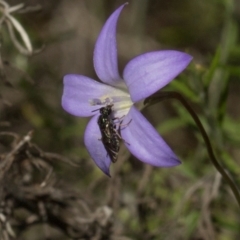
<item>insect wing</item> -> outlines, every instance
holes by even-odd
[[[107,151],[107,153],[109,156],[112,162],[115,163],[117,161],[119,148],[119,143],[117,144],[114,143],[112,139],[102,139],[102,141],[106,151]]]
[[[116,126],[114,122],[114,119],[111,118],[112,108],[113,105],[108,105],[99,109],[100,115],[98,119],[98,123],[101,133],[102,137],[102,141],[106,151],[110,158],[112,162],[116,162],[117,160],[118,154],[120,147],[120,128],[116,129]]]

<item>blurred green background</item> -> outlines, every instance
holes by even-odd
[[[79,169],[57,163],[55,168],[61,178],[80,190],[93,209],[100,205],[108,204],[114,211],[114,231],[131,239],[178,240],[184,239],[199,240],[225,240],[240,239],[240,211],[229,187],[222,179],[210,162],[203,140],[191,117],[181,105],[174,100],[165,101],[145,110],[144,114],[169,144],[182,161],[182,166],[167,169],[148,166],[137,160],[122,146],[117,163],[111,166],[112,179],[107,177],[94,165],[84,146],[83,135],[88,119],[74,117],[64,112],[61,106],[61,97],[63,89],[62,79],[65,74],[76,73],[97,79],[93,66],[93,51],[95,42],[101,28],[108,17],[116,8],[126,2],[121,0],[25,0],[25,6],[42,5],[42,11],[13,14],[23,26],[29,35],[35,50],[44,47],[42,51],[30,57],[20,54],[11,41],[8,31],[3,26],[1,30],[1,57],[5,63],[2,68],[10,85],[0,81],[0,122],[9,122],[10,126],[0,125],[0,131],[9,131],[24,135],[30,130],[34,129],[33,141],[46,151],[59,153],[79,163]],[[129,5],[124,8],[119,20],[117,34],[120,72],[131,58],[145,52],[164,49],[173,49],[187,52],[194,57],[193,62],[184,72],[165,89],[178,91],[184,95],[199,116],[212,142],[217,158],[228,171],[239,187],[240,181],[240,52],[239,30],[240,26],[240,0],[129,0]],[[16,5],[22,1],[9,1],[9,5]],[[1,146],[1,152],[7,151]]]

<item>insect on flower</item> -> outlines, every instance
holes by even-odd
[[[141,101],[155,93],[169,83],[188,66],[193,57],[188,54],[174,50],[151,51],[135,57],[127,63],[121,75],[118,70],[116,31],[118,19],[121,12],[127,4],[123,4],[113,12],[104,25],[97,39],[94,50],[93,58],[94,68],[100,82],[83,75],[71,74],[65,75],[64,80],[64,87],[62,99],[62,107],[69,113],[78,117],[92,117],[87,126],[84,135],[84,143],[91,157],[99,168],[110,177],[109,169],[112,162],[116,161],[119,148],[119,142],[124,139],[124,143],[131,153],[142,162],[158,167],[171,167],[176,166],[180,163],[179,159],[151,124],[141,113],[135,106],[135,103]],[[101,105],[100,116],[96,112],[97,108],[96,105]],[[97,140],[102,134],[102,141]],[[112,107],[114,103],[114,112]]]
[[[118,125],[118,130],[117,128],[117,124],[113,121],[117,119],[116,118],[112,118],[112,110],[113,104],[110,104],[106,106],[99,109],[93,110],[93,112],[99,110],[100,114],[98,121],[99,128],[101,132],[102,138],[100,139],[102,142],[112,162],[115,163],[117,160],[118,154],[120,147],[120,140],[122,140],[121,133],[120,134],[122,119]]]

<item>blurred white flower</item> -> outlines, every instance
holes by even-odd
[[[8,3],[2,0],[0,0],[0,12],[1,16],[0,21],[0,31],[4,23],[6,24],[10,37],[11,40],[14,45],[22,54],[26,55],[30,55],[34,52],[33,51],[32,45],[29,37],[23,26],[21,24],[12,14],[16,12],[17,12],[24,7],[24,4],[22,3],[11,7]],[[16,36],[16,32],[18,33],[21,38],[21,42]]]

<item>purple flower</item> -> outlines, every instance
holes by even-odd
[[[97,122],[99,115],[99,111],[93,111],[109,103],[113,104],[113,111],[114,117],[124,117],[124,124],[132,122],[121,130],[122,138],[127,142],[125,145],[134,156],[143,162],[158,167],[172,167],[181,163],[176,156],[154,128],[136,108],[133,104],[148,97],[166,85],[185,69],[192,59],[190,55],[181,52],[169,50],[151,52],[143,54],[132,59],[126,66],[121,77],[118,70],[116,35],[116,27],[118,18],[123,8],[127,4],[124,4],[115,11],[108,19],[100,33],[95,46],[93,62],[96,74],[103,83],[98,82],[92,79],[82,75],[69,74],[64,77],[64,89],[62,99],[62,107],[70,114],[80,117],[92,117],[86,128],[84,136],[84,141],[88,151],[98,167],[106,174],[109,175],[109,169],[111,161],[105,150],[103,143],[98,140],[102,137]]]

